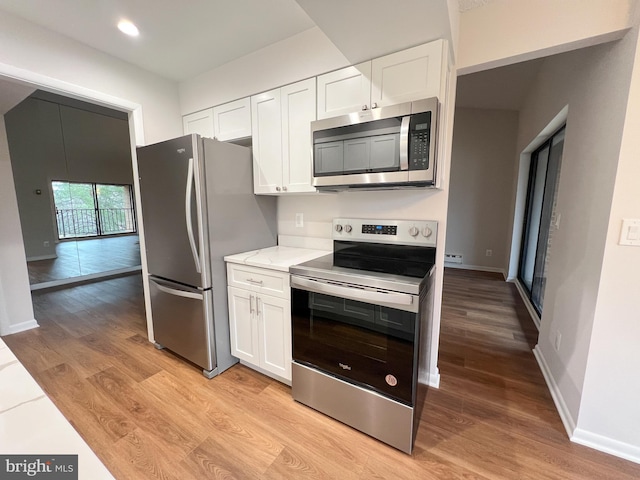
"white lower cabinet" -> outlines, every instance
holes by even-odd
[[[229,284],[238,284],[235,279],[248,274],[253,284],[244,288],[228,285],[229,320],[232,354],[242,360],[244,364],[254,367],[259,371],[286,383],[291,384],[291,325],[290,292],[288,285],[288,273],[271,271],[242,265],[227,264]],[[263,278],[272,278],[276,276],[283,276],[283,283],[288,287],[275,295],[266,293],[264,291],[274,292]]]

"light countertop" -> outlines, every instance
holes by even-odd
[[[224,259],[227,262],[265,268],[279,271],[288,272],[290,266],[302,263],[331,253],[331,251],[282,246],[276,246],[232,255],[225,256]]]
[[[50,458],[58,454],[78,454],[78,478],[82,480],[114,480],[112,476],[94,453],[57,408],[3,341],[0,338],[0,449],[2,454],[31,455],[42,455]]]

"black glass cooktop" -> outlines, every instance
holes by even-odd
[[[431,247],[344,241],[334,241],[333,264],[338,267],[350,268],[360,270],[419,278],[426,276],[435,263],[435,248]]]

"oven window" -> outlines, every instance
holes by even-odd
[[[417,314],[382,306],[301,290],[293,288],[292,296],[293,359],[298,362],[379,392],[408,404],[412,402],[415,341],[417,337]]]

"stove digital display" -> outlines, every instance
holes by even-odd
[[[362,224],[362,234],[370,234],[391,235],[397,235],[397,226],[383,225]]]

